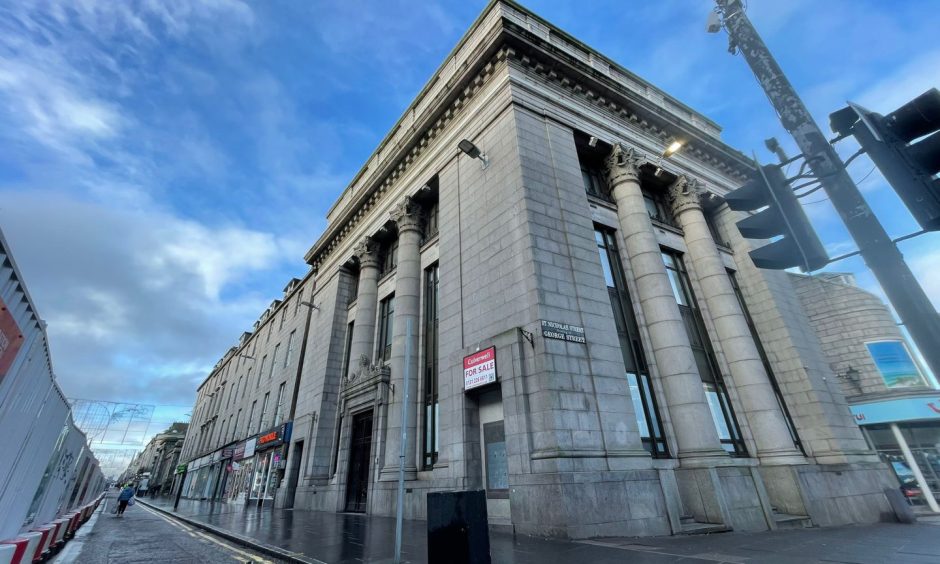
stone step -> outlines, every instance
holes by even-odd
[[[682,528],[679,534],[686,535],[696,535],[716,533],[722,533],[731,531],[731,528],[721,524],[693,522],[689,523],[682,523]]]
[[[810,528],[814,526],[810,517],[805,515],[798,515],[775,512],[773,514],[776,525],[778,529],[797,528]]]

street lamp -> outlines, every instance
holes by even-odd
[[[458,148],[472,159],[479,159],[482,163],[482,169],[486,169],[489,163],[488,157],[473,143],[467,139],[463,139],[458,144]]]

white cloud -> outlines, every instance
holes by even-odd
[[[179,404],[191,401],[193,382],[205,377],[207,370],[264,309],[284,280],[304,270],[295,252],[298,243],[236,225],[208,226],[155,209],[117,210],[99,204],[84,202],[59,192],[33,191],[29,193],[0,191],[0,219],[41,317],[47,320],[52,352],[60,382],[67,394],[103,399],[122,398],[132,401],[152,401],[154,382],[160,381],[159,399]],[[269,281],[276,271],[284,276],[260,294],[245,288],[260,280]],[[123,389],[114,387],[115,381],[126,383]]]
[[[858,96],[858,103],[880,113],[886,114],[928,90],[940,86],[940,49],[920,53],[913,59],[892,73],[883,76],[874,84],[863,91]]]

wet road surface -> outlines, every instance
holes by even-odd
[[[101,505],[91,519],[51,562],[55,564],[124,564],[153,563],[208,564],[242,562],[281,564],[280,560],[257,553],[206,533],[163,515],[138,503],[127,508],[123,516],[119,517],[111,513],[116,503],[116,494],[112,493]]]

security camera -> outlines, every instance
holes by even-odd
[[[596,147],[596,146],[598,142],[598,138],[594,136],[590,136],[589,140],[588,141],[588,146],[592,148]]]
[[[719,14],[714,11],[709,14],[707,21],[706,30],[709,33],[718,33],[721,29],[722,26]]]

